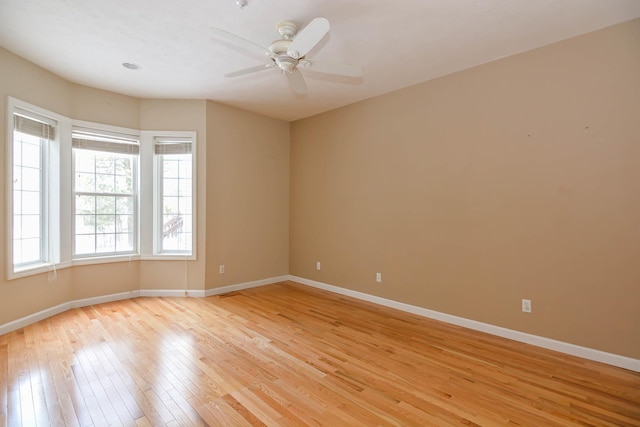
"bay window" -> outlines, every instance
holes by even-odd
[[[195,132],[140,131],[74,120],[9,97],[8,104],[8,118],[13,127],[8,134],[6,180],[10,183],[6,217],[8,278],[15,278],[79,264],[110,262],[135,259],[195,259],[196,211]]]

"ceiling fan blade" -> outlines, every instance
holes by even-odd
[[[290,73],[286,72],[285,74],[293,91],[298,94],[307,94],[307,86],[303,76],[298,70],[294,70],[294,71]]]
[[[305,56],[313,47],[317,45],[328,32],[330,28],[330,25],[328,20],[324,18],[315,18],[303,29],[296,36],[288,48],[287,53],[290,57],[297,59]]]
[[[270,64],[263,64],[265,65],[261,65],[248,68],[235,71],[224,75],[224,77],[236,77],[261,71],[269,69],[274,67],[274,65]]]
[[[241,37],[218,28],[211,28],[212,31],[215,38],[226,42],[246,51],[260,55],[265,56],[271,56],[271,52],[267,49]]]
[[[328,74],[350,77],[363,77],[363,72],[362,67],[347,64],[339,63],[325,62],[313,60],[304,60],[304,64],[303,68],[313,71]]]

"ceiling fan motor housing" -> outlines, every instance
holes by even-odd
[[[281,39],[273,42],[268,48],[268,50],[272,52],[276,55],[279,55],[286,54],[289,47],[292,42],[292,40],[286,39]]]
[[[273,59],[278,67],[284,72],[293,73],[298,63],[298,59],[289,56],[287,52],[292,40],[287,38],[284,38],[273,42],[268,48],[274,55]],[[278,27],[279,31],[283,37],[289,37],[282,32],[283,26]]]
[[[274,59],[276,63],[281,70],[285,72],[290,73],[294,72],[297,65],[299,61],[294,58],[292,58],[285,54],[279,55]]]

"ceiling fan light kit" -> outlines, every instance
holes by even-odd
[[[362,77],[362,71],[361,67],[340,63],[319,62],[306,59],[306,54],[314,48],[323,39],[330,29],[330,24],[326,18],[314,18],[306,27],[299,31],[297,25],[290,21],[285,21],[276,25],[276,30],[281,38],[271,43],[268,48],[264,48],[252,42],[220,29],[214,28],[214,35],[223,40],[243,50],[268,56],[269,62],[263,66],[252,67],[226,74],[225,77],[236,77],[277,67],[286,77],[292,90],[298,94],[307,94],[307,85],[299,69],[308,69],[320,73],[352,77]]]

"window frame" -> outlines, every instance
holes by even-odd
[[[57,213],[60,207],[59,188],[59,162],[60,124],[64,117],[22,101],[9,97],[7,101],[6,152],[6,176],[7,181],[6,200],[6,264],[7,278],[12,279],[50,271],[60,259],[59,244],[59,233],[53,225],[59,217]],[[15,226],[14,217],[14,171],[15,119],[16,115],[44,123],[54,128],[54,137],[47,140],[46,147],[41,143],[39,147],[40,167],[40,175],[39,179],[40,191],[39,201],[40,205],[39,216],[40,238],[39,259],[31,262],[15,264],[14,249]]]
[[[73,261],[122,257],[128,258],[139,255],[139,194],[139,190],[140,138],[136,131],[121,129],[117,131],[113,128],[97,127],[93,123],[91,127],[74,125],[71,134],[72,141],[75,135],[88,135],[105,140],[114,139],[122,140],[124,144],[136,146],[136,153],[132,152],[127,154],[132,155],[132,193],[105,193],[76,191],[76,149],[84,149],[98,153],[110,152],[97,149],[74,147],[72,142],[71,153],[72,158],[70,195],[71,199],[71,256]],[[133,244],[131,250],[123,251],[84,253],[76,254],[76,198],[78,194],[83,195],[91,194],[95,196],[116,197],[125,195],[132,197],[133,217]],[[97,237],[97,230],[93,233]]]
[[[16,131],[14,123],[13,129],[12,153],[11,182],[12,186],[11,190],[12,215],[11,213],[12,229],[12,234],[11,239],[13,244],[12,257],[13,272],[33,268],[48,263],[48,219],[49,207],[47,202],[49,193],[47,186],[48,181],[44,179],[48,172],[48,155],[47,157],[48,145],[53,139],[47,139],[33,135],[32,136],[39,139],[37,147],[38,155],[38,184],[37,197],[39,206],[37,215],[38,217],[38,255],[36,260],[17,263],[15,262],[16,226],[15,217],[28,215],[21,211],[18,216],[15,211],[16,203],[16,193],[22,193],[34,190],[27,190],[24,188],[16,189],[13,183],[22,178],[16,178],[15,150],[16,146]],[[23,117],[28,120],[37,121],[35,116],[29,112],[20,109],[16,109],[13,114],[14,121],[17,116]],[[24,158],[24,153],[22,150],[19,158]],[[25,168],[24,160],[19,167]],[[21,140],[21,144],[26,143]]]
[[[147,139],[152,154],[153,170],[153,177],[152,181],[153,185],[153,227],[151,233],[151,239],[152,257],[155,259],[182,259],[195,260],[197,256],[196,254],[197,242],[197,216],[196,212],[197,204],[197,169],[196,165],[197,139],[197,133],[194,131],[168,131],[164,132],[148,132]],[[162,200],[162,172],[160,169],[160,163],[162,154],[156,154],[155,149],[156,145],[162,141],[170,140],[173,139],[184,142],[190,141],[191,149],[191,221],[192,225],[191,234],[191,251],[163,250],[162,245],[163,223]]]

